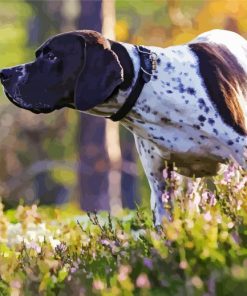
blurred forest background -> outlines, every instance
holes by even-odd
[[[146,179],[137,156],[131,134],[117,125],[95,117],[84,115],[72,110],[65,109],[46,115],[35,115],[28,111],[20,109],[10,103],[1,90],[0,95],[0,194],[6,207],[15,207],[21,200],[26,203],[55,204],[74,203],[86,210],[111,210],[114,214],[123,207],[134,208],[136,204],[149,205],[149,191]],[[0,0],[0,68],[7,67],[27,62],[34,58],[34,50],[51,35],[76,29],[93,29],[101,32],[110,39],[137,44],[152,45],[163,47],[187,42],[201,32],[216,28],[222,28],[238,32],[247,39],[247,1],[205,0],[115,0],[90,1],[78,0]]]

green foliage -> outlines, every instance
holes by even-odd
[[[214,178],[215,188],[214,194],[209,191],[209,180],[197,180],[184,186],[178,175],[174,175],[169,188],[175,199],[173,221],[164,220],[162,226],[156,229],[153,225],[152,216],[145,210],[139,209],[135,212],[124,213],[119,217],[112,217],[106,213],[85,215],[72,207],[59,209],[19,206],[16,211],[6,212],[0,211],[0,232],[1,237],[0,252],[0,295],[85,295],[227,295],[245,295],[247,291],[247,200],[247,175],[230,165],[222,174]],[[166,201],[166,192],[162,198]]]
[[[3,88],[0,86],[0,120],[0,132],[1,136],[0,151],[0,163],[1,167],[0,186],[1,196],[5,204],[9,207],[17,206],[18,199],[25,197],[25,200],[31,202],[36,199],[38,194],[34,193],[42,173],[49,182],[48,187],[58,191],[60,187],[64,192],[64,200],[71,196],[76,183],[75,159],[77,150],[75,136],[77,128],[78,113],[67,110],[63,110],[55,112],[49,115],[43,115],[35,116],[30,112],[19,109],[10,102],[3,93]],[[16,1],[0,1],[0,69],[34,60],[34,48],[29,44],[33,44],[31,36],[38,35],[40,29],[44,27],[43,21],[35,8],[35,3],[42,5],[41,1],[31,1],[20,0]],[[8,184],[8,182],[17,184],[19,180],[21,185],[13,186]],[[52,203],[56,201],[56,194],[54,192],[53,199]],[[34,168],[37,172],[27,173]],[[45,198],[44,194],[39,196],[41,200]],[[7,153],[10,160],[6,161]],[[35,28],[34,33],[29,33]],[[53,22],[49,22],[51,28]],[[47,31],[47,35],[52,33]],[[35,129],[35,137],[33,133]],[[29,194],[25,193],[29,190]],[[40,43],[44,41],[43,38]]]
[[[24,61],[28,56],[29,52],[26,48],[27,36],[24,24],[26,23],[28,19],[31,15],[31,11],[30,6],[23,1],[7,1],[1,2],[0,19],[0,37],[1,35],[0,43],[0,50],[1,54],[0,63],[0,68],[8,66],[15,65]]]

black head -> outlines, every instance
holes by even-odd
[[[33,62],[6,69],[0,70],[0,77],[7,97],[17,106],[31,111],[35,113],[48,113],[60,108],[67,107],[76,108],[83,111],[90,109],[99,104],[104,102],[123,81],[123,70],[115,53],[111,50],[109,41],[100,34],[94,31],[84,30],[82,31],[76,31],[58,35],[46,41],[35,53],[36,58]]]

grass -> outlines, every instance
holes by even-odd
[[[153,226],[152,218],[145,209],[139,209],[135,212],[125,212],[119,217],[112,217],[106,213],[82,215],[76,216],[65,210],[40,209],[35,205],[29,207],[20,205],[16,211],[5,212],[0,208],[0,295],[48,295],[164,295],[247,295],[247,175],[232,164],[221,174],[214,178],[215,192],[209,191],[209,181],[203,180],[189,183],[185,189],[178,175],[174,175],[170,189],[173,193],[174,203],[174,217],[172,223],[164,220],[161,228],[157,229]]]

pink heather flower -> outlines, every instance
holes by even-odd
[[[118,232],[117,235],[117,237],[121,240],[127,240],[128,239],[128,235],[127,234],[122,232]]]
[[[128,265],[121,265],[119,269],[119,272],[122,273],[129,274],[131,271],[132,270],[130,266]]]
[[[244,177],[240,182],[235,185],[236,191],[238,191],[242,190],[245,186],[247,182],[247,176],[244,176]]]
[[[41,248],[36,242],[32,241],[30,243],[26,244],[27,248],[34,249],[37,253],[41,253]]]
[[[163,178],[166,179],[168,178],[168,171],[169,170],[165,169],[163,171]]]
[[[187,194],[190,195],[194,192],[194,184],[192,180],[188,180],[187,183]]]
[[[208,192],[206,191],[202,193],[202,201],[206,203],[208,199]]]
[[[192,285],[199,289],[203,286],[203,283],[201,279],[199,279],[201,278],[197,276],[193,276],[191,279],[191,281]]]
[[[128,275],[131,271],[131,267],[127,265],[121,265],[119,269],[118,280],[120,281],[124,281],[127,277]]]
[[[168,203],[170,198],[170,196],[169,192],[165,191],[162,195],[161,200],[162,198],[162,203]]]
[[[209,211],[205,213],[204,216],[204,220],[208,222],[211,221],[212,217],[211,213]]]
[[[98,280],[94,280],[93,283],[93,288],[96,290],[103,290],[105,286],[104,283],[105,282],[102,282],[99,278]]]
[[[149,269],[153,269],[153,263],[151,259],[149,258],[144,258],[143,261],[144,265]]]
[[[200,181],[196,180],[187,180],[187,193],[191,199],[193,196],[193,194],[198,193],[200,184]]]
[[[238,200],[237,203],[237,210],[240,210],[243,203],[243,201],[242,200]]]
[[[101,242],[102,244],[107,246],[110,245],[110,241],[106,239],[102,239]]]
[[[199,193],[198,192],[194,192],[194,198],[189,200],[188,206],[189,204],[189,209],[193,211],[194,210],[198,212],[200,211],[199,206],[201,201],[201,197]]]
[[[129,275],[125,273],[122,273],[118,274],[118,279],[120,282],[126,280],[128,276]]]
[[[234,232],[230,235],[232,235],[232,237],[236,244],[240,244],[241,240],[237,232]]]
[[[63,253],[67,250],[67,246],[66,243],[62,242],[61,242],[55,247],[55,251]]]
[[[136,280],[136,286],[140,288],[145,288],[149,289],[151,286],[150,282],[147,275],[145,273],[141,273]]]
[[[189,266],[188,265],[187,261],[183,260],[182,260],[179,265],[179,266],[181,269],[185,269]]]
[[[71,273],[75,273],[77,270],[77,268],[75,267],[71,267],[70,271]]]
[[[171,171],[171,179],[176,182],[180,180],[179,175],[175,172],[177,171]]]
[[[211,207],[212,206],[216,205],[216,199],[215,195],[211,192],[207,191],[204,191],[202,194],[202,199],[203,203],[209,203]]]
[[[208,192],[209,199],[209,203],[211,206],[215,206],[217,202],[217,200],[215,196],[216,195],[211,192]]]
[[[223,176],[224,174],[224,179],[220,182],[225,185],[230,183],[231,182],[233,177],[235,176],[236,172],[236,166],[234,164],[230,164],[226,170],[225,169]]]
[[[227,226],[229,229],[233,228],[234,227],[234,223],[232,221],[228,223]]]
[[[216,220],[218,224],[221,224],[222,222],[222,217],[219,215],[217,215]]]
[[[21,288],[21,282],[17,280],[13,280],[13,282],[12,280],[10,284],[12,288],[19,289]]]

